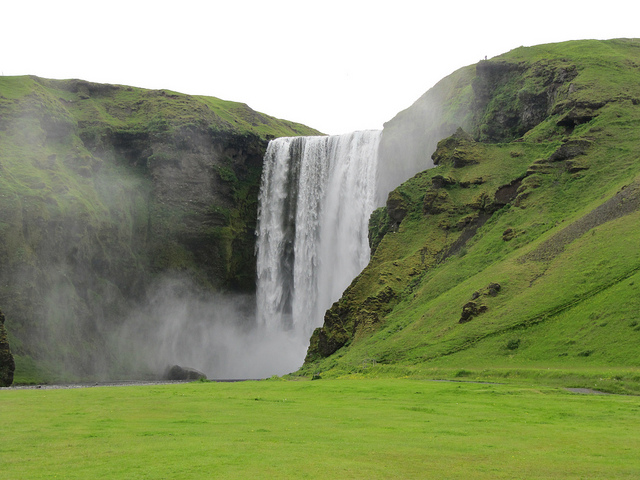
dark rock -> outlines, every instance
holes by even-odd
[[[590,141],[582,139],[577,140],[571,140],[564,143],[547,159],[551,162],[555,162],[572,159],[580,155],[584,155],[591,144]]]
[[[465,188],[469,188],[471,184],[472,185],[481,185],[486,182],[485,181],[481,176],[470,181],[460,181],[459,183],[460,187]]]
[[[567,127],[571,129],[578,125],[587,123],[597,117],[599,113],[598,110],[602,108],[607,102],[573,102],[568,106],[569,110],[556,122],[558,126]]]
[[[510,227],[508,227],[503,233],[503,241],[509,241],[516,237],[516,232]]]
[[[576,161],[567,161],[567,169],[569,173],[577,173],[589,169],[589,166],[583,163]]]
[[[445,191],[438,192],[430,190],[426,192],[424,197],[423,204],[423,214],[431,214],[433,215],[441,213],[447,210],[447,205],[449,200],[448,195]]]
[[[468,206],[474,210],[489,211],[494,211],[494,203],[486,192],[482,192],[482,193],[473,199],[468,205]]]
[[[501,289],[501,288],[500,284],[492,282],[486,287],[487,293],[487,295],[494,297],[498,294]]]
[[[349,288],[340,300],[334,303],[330,309],[326,311],[324,318],[324,325],[320,328],[316,328],[311,336],[310,343],[304,363],[310,363],[320,359],[328,357],[347,344],[355,337],[364,333],[370,333],[393,308],[397,304],[398,294],[388,285],[375,295],[367,297],[361,304],[354,303],[349,297]]]
[[[496,192],[494,196],[494,202],[497,206],[501,206],[506,205],[511,202],[516,198],[519,189],[522,184],[522,179],[517,179],[506,185],[500,187]]]
[[[473,147],[475,142],[471,136],[465,132],[462,128],[458,128],[454,134],[438,142],[436,150],[432,155],[432,159],[435,165],[442,165],[450,163],[456,168],[460,168],[472,164],[478,163],[478,159],[474,155]]]
[[[462,230],[473,224],[477,221],[479,217],[479,213],[475,212],[475,213],[470,214],[463,217],[456,223],[456,227],[458,230]]]
[[[477,159],[473,157],[473,154],[467,151],[459,149],[456,149],[451,156],[452,164],[454,168],[461,168],[472,165],[479,163]]]
[[[448,185],[456,184],[455,180],[449,177],[445,177],[439,174],[432,177],[432,187],[435,189],[439,189],[443,188]]]
[[[309,350],[307,354],[307,360],[318,358],[325,358],[331,355],[346,344],[347,338],[338,338],[331,336],[325,327],[315,329],[311,337]]]
[[[195,369],[188,367],[182,367],[178,365],[174,365],[167,368],[163,377],[167,380],[198,380],[202,379],[206,380],[207,376],[203,373]]]
[[[387,209],[387,213],[394,227],[397,228],[407,214],[407,207],[405,199],[395,190],[391,192],[390,191],[386,205]]]
[[[375,210],[371,215],[369,221],[369,229],[368,236],[372,259],[374,256],[378,246],[386,234],[393,225],[391,220],[385,207],[383,207]]]
[[[501,289],[501,284],[494,282],[490,282],[487,286],[480,290],[473,293],[470,300],[475,300],[481,296],[490,296],[494,297],[498,294]]]
[[[458,323],[461,324],[466,323],[472,320],[476,316],[487,311],[488,307],[485,305],[479,304],[474,300],[468,302],[463,306],[462,313],[461,317]]]
[[[519,74],[526,68],[522,65],[515,63],[492,60],[490,61],[482,61],[476,64],[476,77],[472,85],[478,107],[485,106],[492,98],[494,92],[509,81],[513,74]]]
[[[462,232],[454,242],[450,245],[448,249],[444,249],[436,254],[437,263],[440,263],[451,256],[462,252],[467,242],[474,237],[478,229],[490,218],[491,214],[486,212],[476,212],[469,215],[456,226],[463,228]],[[442,223],[438,226],[446,230],[445,226]]]
[[[475,317],[487,311],[488,307],[477,300],[484,296],[489,296],[493,297],[497,296],[501,289],[500,283],[492,282],[487,285],[487,286],[480,290],[473,293],[470,301],[465,304],[462,309],[462,313],[458,323],[462,324],[470,321]]]
[[[9,346],[6,330],[4,326],[5,319],[4,315],[0,310],[0,387],[10,387],[13,382],[15,367],[15,362]]]
[[[540,159],[535,161],[529,166],[527,171],[526,176],[537,174],[549,174],[554,171],[554,167],[550,164],[548,159]]]
[[[568,64],[555,65],[544,60],[532,64],[518,63],[491,60],[477,63],[476,68],[476,78],[473,83],[475,97],[473,110],[480,125],[476,139],[485,142],[502,142],[516,139],[541,122],[548,116],[555,103],[560,92],[568,88],[566,84],[576,77],[578,73],[576,66]],[[528,85],[524,79],[533,75],[538,81],[536,86]],[[512,95],[513,90],[518,90],[517,99]]]

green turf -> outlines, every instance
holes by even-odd
[[[173,479],[208,478],[350,478],[374,479],[405,478],[545,479],[558,478],[637,478],[640,473],[640,398],[631,396],[578,394],[555,388],[511,385],[424,381],[411,379],[324,379],[317,381],[269,381],[234,383],[205,383],[136,387],[101,387],[61,390],[38,389],[0,391],[0,415],[4,419],[0,447],[0,479],[82,478]]]

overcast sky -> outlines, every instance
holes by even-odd
[[[74,78],[156,89],[165,88],[184,93],[206,95],[247,103],[251,108],[276,117],[300,122],[332,135],[357,130],[382,128],[383,123],[411,104],[440,79],[459,68],[522,46],[588,38],[640,37],[640,25],[633,1],[579,2],[537,0],[528,2],[445,0],[434,2],[415,0],[322,1],[248,0],[157,2],[129,0],[100,1],[5,1],[0,13],[0,69],[3,75],[31,74],[48,78]]]

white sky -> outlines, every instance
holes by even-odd
[[[328,0],[316,1],[184,0],[180,2],[34,0],[5,2],[0,11],[0,70],[3,75],[31,74],[47,78],[71,78],[157,89],[164,88],[184,93],[206,95],[247,103],[253,109],[280,118],[300,122],[332,135],[362,129],[376,129],[411,104],[440,79],[461,67],[508,51],[516,47],[587,38],[640,37],[636,3],[628,0],[569,2],[560,0],[494,1],[441,0],[437,2],[414,0]]]

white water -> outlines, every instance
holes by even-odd
[[[369,261],[368,221],[374,206],[380,132],[369,131],[340,136],[284,138],[270,142],[264,161],[257,234],[257,305],[250,296],[212,295],[204,297],[188,280],[168,276],[157,283],[148,304],[132,311],[121,327],[103,332],[111,339],[112,350],[122,353],[124,370],[163,373],[167,366],[176,364],[198,369],[213,379],[263,378],[293,372],[302,365],[313,329],[322,325],[325,312]],[[254,322],[254,305],[257,309],[258,322]]]
[[[378,148],[381,131],[366,131],[337,136],[278,138],[269,143],[264,162],[257,233],[257,320],[270,331],[279,331],[294,339],[299,351],[299,363],[291,368],[297,368],[303,360],[311,333],[323,323],[324,313],[369,262],[368,225],[369,217],[375,207]]]

